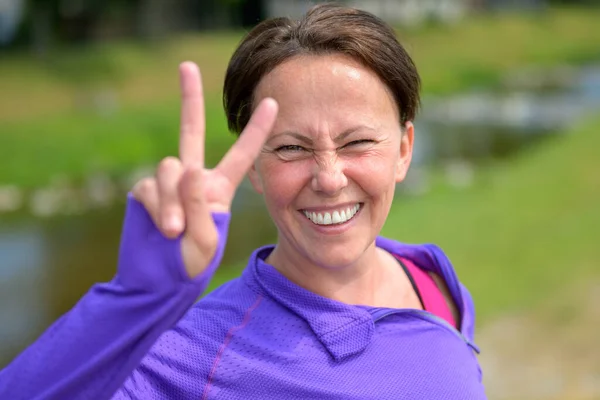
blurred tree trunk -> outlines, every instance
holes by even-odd
[[[140,0],[138,4],[137,19],[137,28],[139,34],[143,37],[149,39],[155,39],[164,35],[167,31],[166,14],[169,3],[168,0]]]
[[[238,10],[239,13],[241,13],[240,20],[242,26],[247,27],[251,27],[257,24],[265,18],[265,6],[263,0],[245,0],[241,5]]]
[[[486,0],[469,0],[469,2],[468,2],[471,9],[472,10],[477,11],[481,11],[485,9],[486,4]]]
[[[137,7],[137,31],[140,36],[147,39],[159,39],[165,37],[169,32],[188,29],[192,23],[190,13],[190,1],[184,0],[139,0]]]
[[[198,21],[202,29],[217,29],[230,28],[241,22],[236,20],[242,18],[237,18],[236,11],[236,7],[239,7],[240,0],[203,0],[196,8],[198,17]]]
[[[41,1],[33,2],[33,6],[31,8],[31,42],[33,53],[38,57],[43,58],[48,53],[53,37],[53,20],[54,22],[53,8],[51,2]]]

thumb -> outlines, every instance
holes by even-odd
[[[180,184],[180,193],[185,215],[186,228],[182,241],[182,253],[183,259],[187,272],[192,278],[205,270],[209,263],[215,255],[218,243],[218,233],[214,222],[211,216],[210,211],[205,194],[203,177],[204,173],[203,168],[199,166],[192,166],[187,168],[182,177]]]

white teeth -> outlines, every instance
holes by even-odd
[[[340,210],[333,211],[333,213],[326,212],[320,213],[304,211],[305,216],[309,219],[314,223],[318,225],[325,225],[338,224],[343,223],[351,219],[357,213],[360,208],[360,204],[356,204],[355,206]]]
[[[334,211],[332,215],[332,222],[333,224],[337,224],[341,222],[341,217],[338,211]]]

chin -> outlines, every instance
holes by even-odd
[[[346,268],[356,262],[361,257],[368,246],[366,243],[362,244],[354,243],[351,241],[344,243],[323,243],[320,245],[307,247],[305,253],[314,264],[324,268],[334,270]]]
[[[279,228],[279,244],[285,243],[283,247],[288,256],[294,258],[293,253],[300,256],[312,264],[325,269],[336,270],[343,269],[357,262],[373,244],[375,239],[369,226],[365,222],[364,216],[360,216],[349,223],[339,226],[320,227],[315,225],[297,211],[291,219],[279,225],[284,229]]]

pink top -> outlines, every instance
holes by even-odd
[[[445,320],[457,329],[457,324],[447,303],[445,298],[440,289],[436,284],[432,277],[408,259],[404,258],[399,258],[406,267],[409,273],[412,277],[415,285],[417,288],[422,300],[424,309]]]

